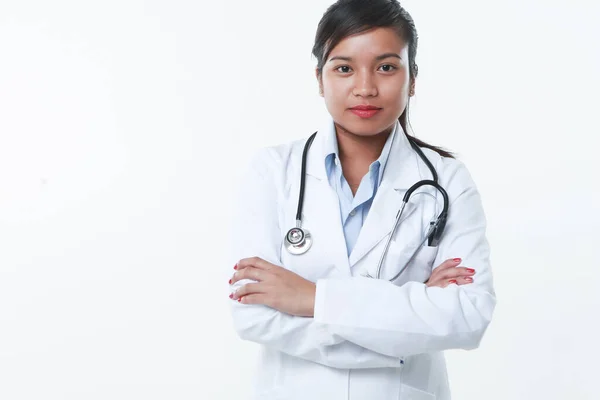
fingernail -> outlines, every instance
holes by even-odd
[[[233,283],[232,282],[231,278],[229,281],[229,284]]]
[[[242,297],[241,297],[236,301],[241,302]]]
[[[231,299],[233,298],[233,294],[232,292],[229,296],[230,300]]]
[[[476,271],[473,269],[469,268],[465,269],[470,273],[474,273]]]
[[[461,260],[461,258],[454,258],[453,261],[456,262],[460,262]]]
[[[234,270],[237,270],[237,263],[234,267]]]
[[[465,281],[469,282],[473,282],[473,278],[469,277],[465,277],[465,279],[464,277]]]
[[[453,283],[457,283],[457,282],[454,278],[453,280],[449,280],[450,285],[451,284]]]

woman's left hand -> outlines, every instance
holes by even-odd
[[[244,279],[258,281],[254,283],[249,283],[242,286],[229,297],[244,304],[262,304],[292,315],[308,317],[313,317],[316,289],[316,284],[284,268],[268,262],[258,257],[241,259],[237,264],[237,270],[233,275],[230,285]]]

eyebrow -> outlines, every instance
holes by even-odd
[[[375,57],[376,61],[378,61],[391,57],[395,57],[401,60],[403,59],[397,54],[395,53],[385,53]],[[340,56],[336,56],[329,59],[329,62],[334,61],[332,60],[337,60],[352,61],[351,57]]]

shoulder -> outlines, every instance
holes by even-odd
[[[465,163],[457,158],[445,157],[441,155],[433,150],[426,148],[420,148],[430,161],[437,171],[440,183],[447,190],[450,197],[456,197],[466,190],[477,190],[476,185]]]
[[[246,174],[257,175],[275,182],[280,182],[285,181],[286,177],[295,165],[301,163],[301,159],[304,146],[306,142],[306,138],[302,138],[278,144],[262,147],[256,150],[251,154]]]
[[[287,163],[289,159],[293,158],[297,153],[301,154],[306,138],[303,138],[279,144],[262,147],[256,150],[252,158],[252,162],[269,166],[281,166]]]

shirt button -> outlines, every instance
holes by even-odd
[[[356,212],[356,210],[353,210],[350,212],[350,216],[355,216]]]

